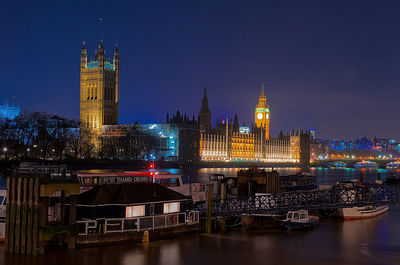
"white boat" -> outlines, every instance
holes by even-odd
[[[337,213],[339,217],[341,217],[345,220],[362,219],[371,218],[386,213],[389,209],[389,205],[378,206],[370,205],[359,207],[358,206],[341,208],[337,209]],[[361,186],[365,185],[356,181],[358,180],[355,180],[351,182],[338,182],[337,187],[345,188],[341,195],[344,202],[351,203],[356,199],[356,186]],[[380,196],[386,196],[383,192]],[[377,181],[379,185],[381,181]],[[371,190],[374,188],[372,186]]]
[[[2,189],[0,189],[0,243],[5,241],[5,228],[6,210],[6,190]]]
[[[376,162],[370,161],[362,161],[358,162],[354,164],[354,168],[378,168],[378,164]]]
[[[346,220],[364,219],[371,218],[378,216],[387,212],[389,208],[390,207],[386,205],[384,206],[372,206],[358,207],[354,207],[339,209],[338,212],[339,216]]]
[[[317,216],[309,215],[307,210],[300,210],[296,211],[288,211],[286,219],[283,220],[282,225],[286,228],[290,230],[291,229],[308,229],[313,228],[319,224],[319,217]]]
[[[387,163],[386,168],[387,169],[399,169],[400,167],[400,162],[398,161],[395,161]]]

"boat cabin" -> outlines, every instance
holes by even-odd
[[[78,224],[82,224],[80,231],[84,230],[88,234],[88,227],[93,227],[96,233],[106,233],[112,231],[137,231],[141,230],[163,228],[175,225],[185,225],[188,221],[193,221],[193,211],[191,211],[191,200],[190,198],[163,186],[155,183],[142,182],[136,183],[112,184],[97,186],[90,190],[80,194],[78,197],[77,210],[77,216]]]
[[[309,218],[308,215],[308,211],[306,210],[301,210],[297,211],[289,211],[287,214],[286,221],[297,222],[308,222]]]

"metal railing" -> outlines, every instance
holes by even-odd
[[[137,232],[148,230],[162,229],[179,226],[197,224],[199,223],[199,211],[190,211],[188,212],[183,212],[170,214],[150,216],[127,218],[113,218],[98,220],[85,220],[77,221],[78,225],[78,235],[99,234],[103,233],[105,234],[112,233]]]
[[[372,185],[368,187],[357,187],[350,189],[335,189],[323,191],[302,191],[263,195],[246,198],[240,198],[226,199],[223,203],[219,200],[213,201],[212,206],[212,214],[215,216],[235,216],[243,214],[271,214],[293,210],[297,210],[304,209],[308,210],[319,209],[330,209],[375,205],[373,206],[387,205],[395,202],[394,198],[394,194],[392,189],[382,185]],[[207,203],[202,203],[195,208],[203,214],[207,212]]]

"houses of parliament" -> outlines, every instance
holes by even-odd
[[[86,124],[90,128],[91,128],[97,137],[101,135],[103,125],[118,125],[119,89],[119,79],[120,63],[119,52],[117,46],[115,48],[113,62],[107,61],[106,54],[103,44],[103,40],[101,40],[93,60],[88,61],[88,55],[84,42],[81,52],[80,81],[80,120]]]
[[[208,100],[205,88],[201,108],[199,113],[200,143],[200,156],[202,161],[249,161],[269,163],[294,163],[306,166],[309,162],[310,154],[310,136],[308,132],[298,131],[292,131],[285,134],[281,132],[278,137],[274,138],[270,137],[270,121],[271,115],[269,106],[267,103],[263,85],[261,91],[254,113],[255,120],[251,127],[239,126],[238,116],[235,114],[234,119],[217,120],[215,129],[211,125],[211,112],[208,107]]]
[[[277,138],[271,137],[269,128],[270,124],[271,112],[262,86],[258,103],[255,108],[255,121],[249,128],[244,123],[241,127],[236,113],[233,119],[217,119],[214,129],[211,120],[211,112],[208,105],[207,91],[205,87],[200,111],[197,119],[190,120],[187,115],[180,115],[179,111],[171,119],[167,117],[167,124],[144,124],[118,125],[120,59],[117,45],[115,49],[112,63],[106,59],[106,54],[102,39],[94,55],[93,59],[89,60],[87,51],[84,42],[81,51],[80,78],[80,120],[93,131],[96,139],[101,141],[94,141],[94,144],[100,143],[108,137],[114,137],[125,136],[131,132],[139,130],[160,138],[158,157],[170,161],[220,161],[233,162],[248,161],[272,163],[300,163],[309,161],[309,134],[298,131],[293,131],[286,134],[281,133]],[[144,153],[141,159],[149,159]]]

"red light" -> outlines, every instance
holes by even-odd
[[[155,172],[150,172],[150,175],[153,175],[154,173]]]
[[[150,164],[150,168],[153,168],[153,164]]]

